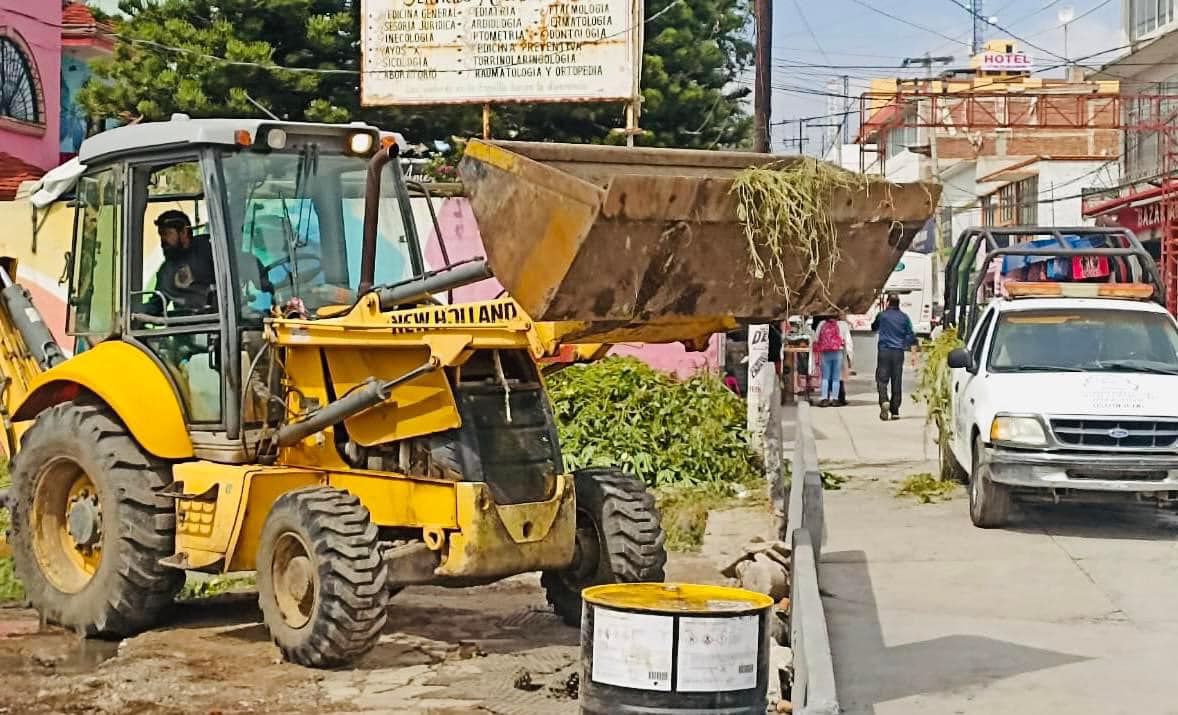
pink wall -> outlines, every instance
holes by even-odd
[[[719,336],[713,336],[705,352],[689,352],[680,344],[629,344],[616,346],[610,353],[637,357],[652,367],[686,377],[702,369],[718,370],[719,348]],[[445,238],[446,246],[451,262],[485,255],[477,225],[468,201],[464,199],[445,199],[437,209],[439,226]],[[455,291],[455,302],[462,302],[494,299],[503,288],[497,281],[489,280]],[[444,265],[436,234],[431,230],[426,241],[425,256],[428,268],[438,268]],[[428,226],[430,220],[424,206],[415,212],[418,218],[418,225]]]
[[[0,150],[41,168],[50,169],[58,164],[60,139],[60,126],[61,36],[62,8],[59,0],[0,0],[0,27],[19,35],[35,63],[41,92],[41,118],[44,123],[43,132],[39,127],[33,134],[26,128],[14,129],[0,118]]]

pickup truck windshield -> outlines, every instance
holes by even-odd
[[[1001,315],[996,325],[989,356],[988,368],[992,372],[1076,371],[1178,373],[1178,330],[1168,315],[1144,311],[1085,309],[1068,310],[1058,309],[1011,312]]]

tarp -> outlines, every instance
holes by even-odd
[[[85,166],[76,157],[49,171],[37,182],[33,186],[30,201],[33,206],[38,209],[43,209],[73,189],[78,179],[85,170]]]

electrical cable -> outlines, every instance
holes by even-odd
[[[819,41],[817,36],[807,19],[798,0],[791,0],[801,20],[803,25],[809,34],[815,46],[828,62],[830,58],[823,48]]]
[[[961,40],[949,36],[941,32],[890,13],[884,10],[877,8],[863,0],[850,0],[853,2],[871,11],[928,33],[933,34],[950,41],[968,47],[970,43],[966,43]]]

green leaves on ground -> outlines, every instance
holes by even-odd
[[[0,557],[0,604],[22,601],[24,597],[24,591],[23,586],[17,578],[14,571],[12,559],[10,556]],[[0,536],[6,543],[10,520],[8,509],[0,509]],[[0,460],[0,489],[9,488],[11,481],[7,461]]]
[[[951,481],[939,479],[931,473],[920,473],[907,476],[894,494],[898,497],[907,496],[915,497],[921,503],[932,503],[938,500],[948,499],[955,490],[957,485]]]
[[[761,477],[757,459],[746,441],[746,404],[723,386],[715,376],[702,374],[681,381],[653,369],[633,358],[611,357],[593,364],[566,368],[549,379],[549,392],[557,419],[566,468],[571,470],[595,466],[617,466],[639,477],[650,487],[718,487],[726,494],[736,485],[758,483]]]
[[[197,579],[190,576],[177,596],[177,600],[191,600],[209,598],[226,593],[251,591],[257,587],[254,575],[221,575]]]

